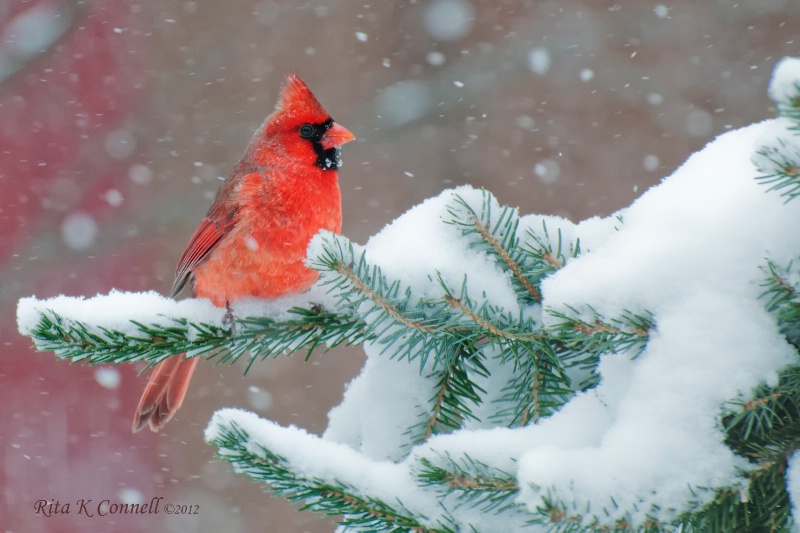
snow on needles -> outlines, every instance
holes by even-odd
[[[379,346],[365,345],[368,359],[361,375],[351,383],[340,406],[331,411],[329,427],[321,442],[330,441],[326,465],[339,465],[341,478],[348,478],[350,448],[377,464],[402,464],[412,472],[424,457],[436,463],[441,457],[466,457],[518,475],[519,501],[533,513],[549,497],[556,497],[587,520],[598,512],[606,520],[626,519],[640,525],[649,517],[667,521],[712,499],[713,491],[701,487],[747,486],[742,474],[749,464],[726,447],[718,418],[723,403],[747,397],[756,385],[775,382],[778,371],[796,356],[759,300],[765,257],[784,265],[800,254],[796,231],[800,224],[800,210],[760,184],[750,157],[769,128],[782,128],[780,121],[769,121],[723,135],[688,160],[679,170],[618,214],[573,225],[561,219],[546,219],[571,238],[580,238],[585,253],[543,282],[543,320],[552,323],[558,319],[550,311],[593,313],[612,318],[628,313],[652,312],[656,325],[644,350],[635,360],[625,353],[608,353],[600,359],[600,385],[573,398],[563,409],[538,424],[516,429],[472,429],[435,437],[411,450],[397,447],[404,432],[426,404],[428,387],[418,365],[390,358]],[[393,277],[409,283],[414,294],[425,295],[435,285],[429,274],[436,271],[453,283],[468,275],[470,290],[484,291],[495,304],[514,309],[514,296],[508,281],[491,261],[465,246],[450,226],[441,223],[456,194],[474,204],[480,192],[463,186],[422,203],[385,228],[364,247],[367,258]],[[498,516],[470,517],[470,525],[491,528]],[[521,219],[522,226],[540,227],[542,217],[533,215]],[[282,429],[262,423],[273,439]],[[420,503],[426,489],[418,488]],[[348,454],[339,455],[344,443]]]
[[[217,441],[223,431],[235,428],[245,431],[250,437],[243,447],[250,453],[263,457],[262,447],[291,463],[295,475],[333,484],[344,484],[360,492],[385,501],[393,502],[399,498],[405,501],[419,499],[419,494],[414,479],[408,469],[403,465],[385,461],[375,461],[345,445],[322,440],[294,426],[284,427],[244,410],[228,408],[216,412],[205,432],[205,439],[209,442]],[[435,501],[414,501],[418,510],[422,507],[428,517],[439,515]],[[219,453],[224,456],[232,451],[220,448]]]
[[[492,430],[497,439],[463,432],[434,439],[416,454],[436,452],[467,456],[491,464],[517,462],[522,502],[533,512],[548,495],[569,503],[567,507],[602,514],[611,520],[627,518],[641,524],[649,515],[666,521],[678,513],[710,500],[713,491],[698,491],[698,487],[735,486],[747,464],[724,445],[724,434],[717,421],[722,403],[748,394],[758,383],[775,381],[777,372],[795,356],[759,299],[765,256],[785,265],[800,253],[795,229],[800,227],[800,210],[756,182],[757,171],[748,159],[759,139],[777,120],[725,134],[688,160],[674,175],[650,190],[627,209],[604,220],[619,231],[599,232],[597,219],[588,222],[590,233],[584,236],[582,223],[575,228],[584,248],[591,250],[543,282],[544,309],[569,312],[571,307],[591,316],[590,307],[604,318],[651,311],[657,325],[644,352],[635,361],[625,354],[607,354],[600,362],[601,385],[573,399],[567,407],[539,425],[511,432],[519,434],[511,439],[508,430]],[[558,319],[545,311],[545,322]]]
[[[178,302],[152,291],[141,293],[132,293],[113,290],[108,294],[91,298],[59,296],[39,301],[36,297],[23,298],[18,302],[17,315],[18,326],[21,333],[29,335],[38,324],[42,313],[51,311],[68,320],[84,323],[96,328],[103,328],[120,331],[128,335],[135,335],[138,331],[132,320],[147,324],[160,324],[172,326],[173,317],[184,317],[192,321],[220,325],[225,311],[215,307],[207,300],[196,301],[186,300]]]
[[[792,507],[792,517],[800,517],[800,452],[794,452],[788,461],[787,476],[787,489]],[[795,519],[796,524],[793,530],[795,532],[800,531],[800,523]]]
[[[780,106],[786,106],[790,104],[790,100],[796,95],[800,86],[800,58],[791,57],[787,57],[779,61],[774,70],[768,91],[771,98]]]
[[[439,465],[444,457],[457,461],[465,458],[514,475],[520,490],[516,502],[534,514],[554,497],[587,526],[597,516],[604,524],[624,520],[635,528],[651,518],[667,522],[712,500],[715,487],[747,488],[744,472],[753,466],[727,448],[719,416],[725,403],[749,398],[755,386],[776,383],[778,372],[797,357],[760,299],[767,258],[782,266],[800,257],[800,208],[756,179],[764,174],[763,160],[750,159],[766,140],[776,139],[798,152],[798,136],[788,130],[785,118],[726,133],[689,158],[680,169],[619,213],[574,224],[564,219],[531,215],[520,218],[520,228],[535,231],[546,222],[550,236],[560,231],[565,241],[580,239],[582,254],[542,282],[542,303],[520,308],[509,276],[446,220],[457,196],[472,206],[481,205],[482,193],[467,186],[448,191],[413,208],[355,250],[392,280],[401,280],[416,300],[441,294],[441,282],[457,291],[466,279],[470,293],[484,295],[492,305],[514,315],[537,316],[548,326],[575,312],[588,321],[650,313],[655,325],[641,354],[607,352],[599,358],[599,385],[572,398],[561,410],[537,423],[514,429],[477,423],[455,433],[432,437],[422,445],[409,444],[409,429],[426,416],[436,376],[417,359],[396,358],[380,343],[366,343],[367,362],[360,375],[348,386],[342,404],[330,411],[330,425],[322,438],[293,427],[285,428],[240,410],[217,411],[206,432],[207,440],[216,442],[223,431],[237,425],[249,434],[248,450],[259,455],[262,446],[290,462],[295,473],[346,485],[356,492],[400,504],[433,523],[445,514],[460,527],[484,531],[513,531],[525,524],[530,515],[481,513],[440,496],[414,478],[424,460]],[[132,318],[148,323],[155,314],[219,323],[224,313],[199,300],[176,303],[152,293],[137,295],[113,294],[88,301],[22,299],[17,313],[21,332],[30,332],[42,307],[64,313],[72,319],[122,326]],[[800,78],[800,60],[781,61],[769,92],[781,105]],[[799,506],[798,458],[790,459],[789,486],[794,508]],[[497,390],[491,376],[481,386],[486,393],[483,405],[491,405]],[[321,256],[328,234],[316,237],[309,248],[310,257]]]
[[[471,249],[455,227],[442,221],[448,218],[447,208],[453,205],[456,195],[473,205],[480,205],[482,193],[466,185],[429,199],[411,209],[370,239],[364,249],[368,261],[379,265],[389,280],[400,280],[411,289],[412,299],[437,298],[443,291],[435,273],[456,293],[467,278],[470,291],[476,294],[486,294],[492,304],[508,309],[517,308],[517,300],[508,278],[501,275],[493,260]],[[408,429],[423,420],[430,407],[430,392],[439,378],[428,368],[420,374],[420,356],[412,364],[392,357],[382,342],[371,342],[363,345],[368,358],[361,375],[348,385],[343,402],[329,413],[330,423],[324,438],[350,445],[373,459],[399,460],[408,453]],[[313,240],[310,254],[323,245],[324,237]],[[381,408],[377,409],[368,398],[380,398]],[[329,276],[323,272],[322,281]]]
[[[22,298],[18,303],[17,312],[18,330],[24,335],[31,336],[44,314],[55,313],[67,321],[78,322],[88,326],[90,333],[102,334],[103,329],[117,331],[129,336],[135,336],[141,333],[134,321],[150,326],[173,327],[178,319],[186,319],[193,323],[200,323],[218,327],[223,327],[226,309],[214,307],[208,299],[188,299],[177,301],[152,291],[141,293],[134,293],[112,290],[108,295],[98,295],[91,298],[60,296],[40,300],[35,297]],[[232,311],[236,317],[267,316],[277,319],[287,319],[290,307],[308,307],[312,302],[327,305],[332,305],[331,297],[318,286],[307,293],[269,300],[254,298],[245,298],[232,303]]]

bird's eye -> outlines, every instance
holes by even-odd
[[[313,136],[314,132],[314,127],[308,124],[304,124],[300,129],[300,135],[305,138],[309,138]]]

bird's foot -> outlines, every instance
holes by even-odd
[[[226,301],[226,313],[222,321],[223,325],[229,326],[231,333],[231,337],[235,339],[236,335],[235,318],[229,301]]]

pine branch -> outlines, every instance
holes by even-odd
[[[773,140],[773,144],[764,146],[756,152],[757,157],[754,161],[759,170],[765,174],[756,178],[766,185],[770,185],[767,191],[780,191],[781,196],[786,197],[787,202],[800,195],[800,148],[797,140],[790,141],[780,138]]]
[[[773,387],[761,386],[756,390],[752,399],[729,402],[725,407],[722,418],[728,437],[729,443],[738,453],[755,458],[758,454],[751,454],[748,448],[754,445],[762,445],[769,442],[793,441],[800,433],[800,368],[793,365],[780,374],[778,386]],[[780,437],[780,434],[789,432],[787,437]]]
[[[786,489],[786,469],[789,458],[800,448],[800,366],[792,365],[780,372],[777,384],[757,387],[750,398],[730,402],[723,407],[722,423],[726,433],[726,442],[735,452],[751,461],[753,469],[745,475],[749,482],[748,487],[730,487],[718,490],[714,500],[702,510],[685,516],[681,524],[701,530],[784,531],[793,522],[790,513],[791,507]],[[779,267],[771,260],[763,269],[766,275],[762,296],[766,309],[776,316],[781,331],[797,346],[797,336],[791,334],[798,329],[797,305],[799,298],[797,288],[789,280],[792,275],[792,263],[784,269]]]
[[[526,231],[527,240],[521,243],[521,251],[530,257],[533,264],[530,275],[539,283],[547,276],[564,267],[568,262],[581,254],[580,239],[568,245],[569,250],[565,253],[561,228],[558,229],[555,244],[551,238],[545,221],[542,221],[541,233],[537,233],[530,229]]]
[[[792,522],[785,477],[788,460],[800,447],[800,365],[791,365],[781,372],[776,386],[759,386],[749,398],[730,402],[723,408],[722,423],[726,433],[726,442],[734,451],[750,460],[753,466],[752,470],[744,473],[748,485],[717,488],[711,502],[683,515],[669,526],[679,530],[702,531],[785,531]],[[608,342],[617,343],[619,347],[640,351],[654,324],[651,316],[626,313],[624,317],[611,321],[574,319],[564,314],[552,313],[564,321],[554,328],[560,339],[569,350],[606,351]],[[781,329],[790,341],[798,323],[798,289],[789,279],[799,279],[791,264],[784,269],[769,260],[766,266],[763,297],[768,310],[775,314]],[[576,510],[568,511],[565,504],[549,496],[535,523],[552,525],[554,531],[663,531],[667,524],[647,523],[640,529],[633,529],[629,519],[606,524],[599,522],[595,512],[594,518]]]
[[[566,370],[582,362],[577,356],[568,362],[558,356],[550,342],[531,346],[514,346],[515,353],[512,380],[506,384],[498,401],[500,407],[492,419],[497,421],[506,420],[509,426],[524,426],[530,423],[536,423],[556,412],[574,395],[575,391],[569,386],[571,382]]]
[[[515,317],[500,307],[491,305],[485,299],[479,306],[469,297],[466,278],[462,284],[459,296],[455,295],[440,276],[439,281],[444,293],[443,300],[447,305],[455,311],[454,316],[462,326],[461,332],[470,331],[475,335],[485,337],[489,340],[506,344],[511,342],[538,343],[543,341],[543,337],[537,325],[533,319],[523,316]]]
[[[800,83],[796,79],[793,83],[784,85],[783,75],[779,71],[784,67],[790,68],[788,60],[775,71],[770,88],[771,95],[775,101],[779,116],[783,117],[793,122],[793,126],[783,127],[778,131],[773,131],[753,157],[753,163],[764,174],[756,179],[769,186],[768,191],[781,191],[781,196],[786,197],[786,202],[790,201],[800,195],[800,139],[798,135],[800,128]]]
[[[357,345],[372,339],[363,323],[354,317],[325,310],[317,305],[310,309],[292,308],[289,313],[297,315],[297,319],[279,321],[264,317],[251,317],[235,321],[235,333],[232,339],[234,343],[228,352],[223,352],[219,361],[233,363],[241,356],[250,356],[248,370],[257,359],[264,360],[306,349],[306,361],[318,347],[324,347],[324,352],[339,345]]]
[[[424,368],[430,353],[436,354],[432,369],[442,368],[433,391],[430,414],[418,427],[409,429],[410,435],[418,434],[422,442],[435,433],[461,428],[464,420],[472,419],[470,404],[479,404],[481,391],[472,383],[483,351],[494,345],[504,360],[526,371],[507,388],[503,400],[514,406],[500,411],[502,416],[511,414],[512,424],[536,421],[560,408],[575,391],[562,385],[569,382],[565,367],[593,363],[573,349],[568,355],[572,362],[565,365],[552,348],[561,341],[549,339],[531,318],[512,315],[486,301],[476,302],[469,296],[466,279],[456,294],[439,275],[442,298],[414,302],[410,289],[396,280],[389,280],[377,265],[370,265],[364,253],[358,254],[354,245],[345,238],[331,235],[323,241],[322,253],[315,257],[315,267],[323,271],[324,281],[339,298],[341,307],[349,309],[367,324],[371,335],[395,357],[412,359],[419,357]],[[479,221],[473,217],[471,227],[482,240],[478,241],[494,249],[501,261],[512,271],[519,265],[515,262],[503,260],[504,254],[496,251],[501,244],[514,243],[514,254],[518,255],[520,247],[514,236],[518,218],[513,210],[504,207],[488,235],[489,214]],[[566,259],[563,255],[560,234],[557,246],[551,246],[545,225],[543,238],[529,231],[528,251],[521,254],[528,270],[535,270],[540,277],[562,266]],[[483,192],[484,213],[490,213],[493,196]],[[458,198],[461,210],[475,216],[475,212],[463,199]],[[468,223],[454,219],[449,222],[466,227]],[[616,344],[613,338],[604,343],[609,348]],[[449,213],[454,216],[459,213],[450,208]],[[615,331],[617,337],[625,335]]]
[[[461,196],[455,195],[453,204],[447,207],[449,217],[445,222],[460,228],[462,235],[470,237],[470,246],[481,250],[496,259],[497,264],[511,275],[512,282],[521,304],[541,303],[542,297],[539,285],[546,276],[563,267],[567,259],[562,252],[561,230],[558,231],[558,243],[554,246],[550,239],[546,224],[542,222],[542,234],[538,235],[531,230],[527,230],[522,239],[518,236],[520,221],[517,209],[499,205],[495,197],[486,190],[481,190],[482,200],[480,208],[475,208]],[[579,242],[570,247],[572,257],[576,257],[580,252]]]
[[[568,510],[566,504],[551,496],[544,496],[542,505],[537,508],[537,516],[529,523],[545,526],[549,526],[548,531],[556,533],[661,533],[668,531],[681,531],[673,529],[666,529],[663,524],[652,518],[648,518],[639,527],[634,527],[630,518],[618,519],[608,523],[604,523],[596,516],[591,516],[587,509],[581,512],[576,509]],[[728,531],[726,530],[712,530],[716,531]]]
[[[250,435],[233,420],[217,427],[217,435],[207,442],[219,448],[218,457],[230,463],[235,471],[245,474],[253,481],[264,485],[265,490],[294,503],[303,503],[301,510],[309,510],[330,516],[343,515],[340,524],[358,531],[373,531],[429,533],[451,533],[456,531],[448,526],[430,527],[423,523],[424,518],[410,511],[401,502],[391,505],[384,501],[359,494],[351,487],[298,473],[294,467],[286,458],[267,449],[256,441],[252,440]]]
[[[722,422],[727,434],[727,443],[733,450],[754,462],[774,461],[778,458],[787,458],[795,450],[797,442],[800,442],[800,367],[793,364],[780,373],[777,385],[771,387],[764,385],[758,387],[751,400],[730,402],[724,407]]]
[[[588,307],[588,313],[596,318],[587,320],[575,317],[581,314],[575,309],[568,307],[574,316],[561,312],[552,310],[548,311],[551,316],[560,319],[558,323],[547,328],[547,332],[551,340],[551,346],[556,355],[555,361],[561,362],[557,369],[575,368],[582,370],[586,375],[582,382],[570,385],[569,389],[586,390],[596,385],[598,377],[595,371],[601,355],[607,353],[629,353],[632,358],[637,357],[646,347],[649,336],[649,331],[655,327],[653,315],[646,311],[641,316],[626,311],[621,317],[603,321],[594,309]],[[562,388],[555,392],[565,398],[570,393]],[[560,384],[570,384],[569,380],[561,377]]]
[[[775,314],[780,329],[787,339],[795,348],[800,349],[800,283],[789,281],[800,279],[800,269],[794,268],[792,261],[783,269],[772,261],[768,261],[764,270],[767,276],[762,285],[765,289],[761,296],[767,299],[766,307],[768,311]]]
[[[91,365],[146,361],[154,364],[171,355],[187,353],[189,357],[201,356],[231,363],[248,354],[256,354],[262,359],[276,357],[289,351],[308,349],[310,353],[324,343],[328,348],[341,344],[361,343],[368,338],[362,324],[349,317],[317,309],[295,308],[289,311],[299,318],[280,321],[264,317],[254,317],[235,320],[235,328],[191,322],[185,319],[174,319],[171,325],[143,323],[131,320],[135,333],[100,327],[62,317],[50,310],[39,311],[39,323],[29,332],[41,351],[53,351],[60,358]]]
[[[746,475],[750,484],[746,486],[735,486],[717,490],[714,500],[709,504],[695,512],[686,514],[673,524],[681,531],[735,531],[756,533],[789,531],[792,523],[791,512],[791,504],[786,488],[786,460],[764,463]]]
[[[530,318],[512,316],[504,310],[484,300],[478,307],[469,296],[465,279],[457,297],[439,275],[442,296],[438,299],[413,299],[410,287],[405,287],[397,280],[388,280],[378,265],[370,265],[362,252],[357,260],[354,245],[343,237],[333,236],[331,240],[325,240],[323,252],[314,259],[314,267],[327,273],[324,283],[337,293],[342,308],[351,310],[355,317],[367,324],[365,332],[385,346],[384,353],[391,349],[394,357],[411,359],[421,357],[423,367],[430,353],[446,354],[455,352],[462,343],[520,342],[533,343],[542,342],[542,335],[534,332],[537,326]]]
[[[786,118],[800,125],[800,81],[795,81],[792,85],[792,89],[791,94],[786,95],[782,98],[776,100],[778,115]]]
[[[380,294],[378,290],[374,290],[368,286],[366,282],[358,278],[354,271],[352,265],[345,265],[339,262],[335,268],[338,273],[352,283],[354,291],[362,294],[381,308],[386,314],[397,322],[408,328],[416,330],[423,333],[434,333],[436,328],[421,321],[404,316],[401,311]],[[392,287],[399,287],[399,282],[396,282],[389,287],[388,293],[392,293]],[[376,270],[376,276],[380,277],[380,271]]]
[[[478,237],[470,242],[470,247],[477,247],[494,256],[501,267],[510,272],[518,294],[521,300],[533,302],[541,302],[541,293],[528,278],[523,269],[522,258],[517,251],[519,251],[517,233],[519,219],[517,210],[507,207],[499,207],[495,198],[487,190],[482,190],[482,202],[479,214],[467,201],[458,195],[454,196],[455,204],[447,208],[451,219],[445,222],[461,228],[462,235]],[[499,216],[492,216],[495,209],[500,211]]]
[[[577,352],[592,353],[597,355],[611,351],[633,351],[634,357],[644,349],[649,336],[649,332],[655,326],[652,314],[647,311],[640,315],[634,314],[626,311],[621,317],[607,321],[603,321],[595,310],[589,307],[588,312],[598,318],[589,321],[571,316],[557,311],[549,311],[552,316],[561,320],[558,324],[551,327],[550,331],[562,344],[566,349]],[[570,308],[574,315],[579,315],[577,309]]]
[[[51,311],[39,311],[39,322],[30,332],[39,350],[54,352],[60,358],[92,365],[145,361],[155,363],[173,354],[188,352],[194,355],[215,355],[224,349],[226,344],[230,342],[230,329],[201,323],[189,323],[185,320],[175,320],[173,327],[160,324],[147,324],[131,321],[136,331],[133,335],[117,330],[101,327],[95,328],[88,324],[79,321],[66,319]]]
[[[365,324],[365,334],[384,345],[384,353],[392,349],[393,357],[413,359],[422,357],[421,367],[425,365],[427,356],[432,353],[446,353],[452,350],[460,337],[455,318],[447,312],[445,303],[413,299],[410,287],[404,287],[399,280],[390,281],[382,272],[381,267],[367,263],[365,254],[361,253],[357,260],[354,244],[345,238],[331,234],[323,242],[323,251],[312,259],[312,266],[323,273],[323,284],[339,298],[339,305]]]
[[[449,456],[439,458],[444,466],[434,464],[431,459],[423,457],[420,461],[420,467],[416,475],[421,485],[439,487],[443,493],[454,493],[460,504],[479,509],[484,512],[504,513],[513,510],[524,513],[524,507],[512,500],[518,495],[519,489],[516,478],[511,474],[504,472],[466,456],[457,462]]]
[[[469,404],[478,405],[482,403],[482,394],[487,393],[477,385],[475,378],[479,376],[488,377],[488,371],[482,363],[483,356],[480,350],[468,344],[459,344],[455,353],[449,356],[450,362],[443,372],[439,372],[440,376],[436,386],[436,394],[432,401],[432,406],[430,415],[425,426],[423,441],[427,440],[431,435],[448,432],[461,428],[466,420],[480,420],[473,415]]]
[[[134,331],[99,327],[44,311],[32,334],[40,349],[56,351],[59,356],[92,364],[131,361],[155,362],[182,351],[228,363],[248,355],[250,363],[286,352],[370,341],[370,358],[376,345],[385,356],[418,362],[420,375],[413,397],[396,411],[405,421],[407,442],[389,444],[374,454],[396,457],[431,437],[459,430],[536,424],[557,412],[577,393],[597,384],[597,366],[602,354],[619,353],[635,358],[644,350],[656,321],[648,311],[625,312],[619,317],[604,316],[577,301],[564,312],[547,310],[541,282],[580,255],[580,242],[549,231],[544,218],[520,217],[517,210],[501,204],[486,190],[479,195],[453,196],[446,209],[447,238],[460,236],[471,251],[464,259],[491,260],[500,274],[495,281],[513,288],[516,298],[501,305],[491,291],[469,293],[467,277],[456,287],[451,266],[432,265],[421,283],[392,275],[391,265],[374,263],[360,248],[341,236],[324,235],[309,259],[337,301],[334,311],[295,308],[289,321],[255,317],[236,320],[233,328],[181,319],[131,322]],[[453,437],[444,436],[390,464],[382,462],[377,469],[397,469],[402,501],[376,482],[360,483],[343,468],[308,468],[308,463],[335,450],[358,464],[360,457],[351,449],[328,442],[318,448],[302,445],[297,453],[283,431],[276,440],[261,439],[260,427],[247,425],[255,436],[233,421],[216,425],[210,443],[220,447],[219,456],[275,494],[304,505],[303,509],[340,516],[349,530],[443,532],[478,528],[468,521],[482,513],[494,513],[504,520],[543,525],[550,531],[781,531],[792,523],[785,474],[790,457],[800,449],[800,365],[791,365],[778,374],[778,380],[722,406],[719,420],[729,447],[750,466],[728,487],[692,487],[695,499],[674,512],[684,513],[669,524],[642,517],[636,505],[647,503],[650,515],[663,517],[651,492],[640,501],[626,499],[622,509],[612,495],[603,508],[585,499],[586,480],[557,478],[553,488],[530,486],[545,495],[537,512],[531,514],[519,498],[523,496],[517,475],[461,454],[456,460],[445,454],[414,459],[449,441],[468,448],[468,430]],[[789,342],[800,347],[799,271],[767,262],[764,289],[766,305]],[[781,131],[760,152],[756,162],[766,175],[760,179],[789,199],[800,196],[800,145],[791,130]],[[796,86],[798,96],[779,102],[781,113],[800,123],[800,86]],[[502,458],[497,464],[523,464],[538,445],[538,428],[529,428],[533,443],[518,456]],[[356,437],[373,437],[374,428],[358,427]],[[388,381],[379,384],[401,389],[391,400],[402,404],[402,388]],[[360,474],[379,463],[366,461],[354,467]],[[391,380],[391,367],[382,367],[378,379]],[[543,312],[558,323],[545,327],[541,321]],[[609,417],[623,415],[611,405]],[[353,482],[339,482],[335,473]]]
[[[792,267],[791,261],[786,268],[782,268],[772,261],[767,259],[767,266],[761,269],[768,275],[761,286],[765,288],[764,292],[761,294],[761,298],[767,298],[766,308],[770,312],[776,312],[787,304],[800,301],[798,294],[798,288],[794,286],[788,280]]]

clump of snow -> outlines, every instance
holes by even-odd
[[[285,459],[295,467],[295,472],[300,476],[307,476],[316,480],[348,485],[355,493],[382,499],[393,504],[399,501],[405,506],[423,512],[431,519],[441,514],[435,501],[424,500],[408,468],[404,465],[386,461],[375,461],[345,445],[323,440],[297,427],[281,427],[273,422],[261,419],[251,412],[235,409],[222,409],[215,413],[205,432],[205,441],[212,442],[220,437],[222,431],[236,427],[245,431],[251,437],[245,447],[251,453],[263,457],[262,447]],[[221,447],[218,452],[223,456],[232,452]]]
[[[790,106],[792,100],[797,98],[800,94],[800,58],[790,57],[786,57],[781,60],[774,69],[768,91],[771,98],[780,106]]]
[[[225,310],[213,306],[210,301],[204,299],[176,301],[152,291],[141,293],[134,293],[112,290],[109,294],[96,296],[91,298],[59,296],[41,300],[32,297],[20,299],[17,309],[17,321],[20,332],[25,335],[30,335],[39,322],[41,314],[50,312],[55,313],[67,320],[84,323],[100,332],[102,328],[119,331],[129,335],[137,334],[138,330],[132,321],[155,325],[173,326],[176,318],[184,317],[192,321],[216,325],[221,325]]]
[[[749,395],[756,385],[776,382],[777,372],[797,356],[759,300],[765,256],[783,265],[800,254],[794,228],[800,227],[800,211],[757,183],[758,171],[748,159],[762,135],[779,121],[769,121],[723,135],[687,161],[679,170],[618,214],[573,224],[566,220],[532,215],[521,218],[519,227],[537,229],[545,221],[552,236],[560,229],[565,243],[579,239],[584,253],[543,282],[543,321],[551,325],[560,320],[554,311],[594,318],[651,312],[656,325],[642,354],[609,353],[600,358],[598,387],[577,395],[558,412],[536,425],[515,429],[475,427],[410,446],[407,430],[420,422],[435,390],[435,380],[427,368],[392,357],[380,342],[365,345],[368,358],[361,375],[350,384],[341,405],[331,411],[329,428],[317,444],[329,464],[349,464],[351,451],[377,469],[393,465],[415,472],[423,458],[438,464],[444,458],[469,458],[516,475],[521,490],[517,501],[533,513],[549,495],[565,503],[569,509],[590,509],[583,518],[588,522],[602,510],[604,522],[625,518],[638,525],[649,517],[667,521],[712,499],[713,491],[701,487],[742,487],[749,464],[726,447],[718,419],[722,404]],[[403,215],[355,251],[381,267],[390,280],[399,279],[409,286],[415,299],[442,293],[431,274],[438,272],[447,283],[458,283],[466,277],[471,294],[485,294],[491,304],[520,313],[509,279],[485,256],[466,245],[452,226],[442,223],[456,194],[473,206],[481,206],[480,192],[465,186],[428,200]],[[279,429],[267,422],[250,421],[274,439]],[[311,256],[320,251],[325,235],[312,241]],[[460,520],[467,520],[458,508],[442,504]],[[471,525],[489,519],[470,515]],[[418,501],[408,495],[404,477],[403,498]],[[491,382],[480,385],[492,395]],[[421,496],[429,489],[416,487]],[[385,495],[388,482],[378,490]]]
[[[752,156],[752,160],[755,166],[766,176],[773,176],[781,174],[788,164],[800,165],[800,137],[796,132],[797,125],[789,119],[783,118],[775,121],[761,136],[758,141],[759,148]]]
[[[326,440],[346,444],[367,457],[377,460],[398,461],[408,453],[408,448],[397,444],[407,441],[406,432],[423,418],[429,409],[429,393],[436,380],[420,374],[419,364],[399,363],[381,354],[384,346],[374,343],[368,343],[363,346],[368,357],[360,376],[351,382],[347,388],[342,403],[329,412],[329,426],[324,435]],[[362,403],[367,398],[381,397],[381,409],[376,409]],[[378,431],[369,428],[382,428]]]
[[[747,290],[748,298],[757,298],[761,291],[758,285],[763,258],[768,254],[780,263],[790,261],[797,242],[786,228],[791,227],[798,210],[787,208],[777,194],[768,194],[755,178],[759,173],[748,160],[761,136],[775,121],[766,121],[722,136],[692,157],[672,176],[648,191],[631,206],[605,220],[615,226],[617,214],[625,220],[620,230],[611,234],[600,243],[589,242],[587,237],[580,240],[593,251],[544,282],[545,296],[556,295],[549,307],[565,309],[556,302],[583,302],[596,307],[602,316],[620,316],[624,310],[657,312],[661,307],[702,287],[713,287],[723,292]]]
[[[32,336],[43,315],[52,316],[53,312],[68,322],[79,322],[88,326],[90,332],[103,336],[103,329],[118,331],[126,335],[137,335],[141,333],[134,322],[153,326],[174,327],[178,319],[186,319],[194,323],[201,323],[222,328],[228,326],[225,321],[226,309],[216,307],[207,299],[188,299],[177,301],[152,291],[141,293],[132,293],[113,290],[108,294],[90,298],[59,296],[42,300],[32,297],[19,299],[17,310],[18,329],[23,335]],[[314,287],[307,292],[274,299],[244,298],[231,302],[231,310],[235,318],[263,316],[279,320],[297,318],[288,311],[294,307],[310,308],[314,304],[331,309],[335,304],[333,297],[320,287]],[[107,387],[108,377],[97,375],[98,382]],[[196,332],[190,329],[189,336]]]
[[[748,467],[748,462],[734,454],[724,443],[725,436],[717,420],[721,405],[730,398],[745,395],[760,382],[774,382],[777,370],[792,360],[793,352],[759,302],[719,291],[698,289],[675,306],[664,307],[657,316],[657,331],[638,360],[621,374],[601,368],[602,382],[594,393],[603,399],[611,423],[604,428],[600,442],[583,442],[571,438],[571,447],[532,446],[519,459],[520,500],[533,512],[547,494],[568,501],[572,508],[614,508],[609,519],[628,518],[641,525],[651,513],[664,521],[689,508],[695,498],[703,502],[713,498],[712,492],[698,492],[697,488],[746,484],[739,473]],[[573,423],[582,424],[590,422],[581,414]],[[534,429],[530,435],[532,443],[538,440]]]
[[[775,121],[772,126],[767,129],[758,141],[759,148],[752,158],[754,165],[766,176],[779,176],[787,173],[787,169],[795,168],[800,165],[800,136],[798,136],[796,119],[782,118]],[[779,110],[785,111],[796,110],[797,104],[800,100],[800,58],[783,58],[775,69],[769,87],[769,94],[776,103]],[[783,194],[788,194],[797,189],[789,187],[782,190]]]
[[[787,472],[787,491],[789,495],[792,508],[792,514],[796,524],[793,531],[800,531],[800,452],[796,452],[789,458]]]
[[[460,197],[472,205],[479,205],[482,200],[482,192],[467,185],[443,193],[412,208],[371,238],[365,246],[367,260],[381,265],[384,274],[390,279],[398,279],[410,287],[414,298],[435,298],[441,296],[441,287],[436,277],[431,277],[432,272],[437,273],[452,290],[458,290],[466,277],[469,281],[469,287],[476,295],[485,293],[493,304],[506,308],[516,307],[516,296],[508,278],[497,279],[499,271],[493,259],[473,251],[455,226],[443,223],[443,218],[448,219],[447,207],[453,205],[456,197]],[[312,240],[309,249],[309,257],[321,252],[325,241],[334,236],[322,232]],[[424,235],[426,244],[421,251],[418,240],[409,237],[415,235],[417,239]],[[330,275],[323,271],[320,278],[325,281]],[[494,209],[500,209],[499,205],[495,200]]]

